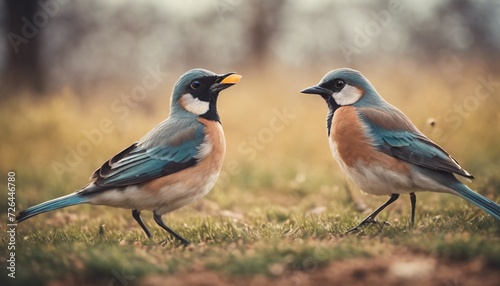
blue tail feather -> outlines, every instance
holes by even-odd
[[[20,212],[16,219],[18,223],[29,218],[45,212],[53,211],[54,210],[88,202],[88,198],[76,193],[74,193],[69,195],[54,199],[37,205]]]
[[[459,183],[454,185],[453,189],[457,192],[457,195],[470,202],[483,210],[498,220],[500,220],[500,205],[494,202],[472,190],[462,183]]]

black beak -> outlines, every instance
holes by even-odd
[[[310,94],[317,94],[323,96],[321,97],[326,97],[331,96],[333,92],[330,90],[316,85],[302,90],[301,93]]]

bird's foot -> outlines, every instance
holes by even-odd
[[[169,239],[166,239],[159,242],[159,243],[161,246],[165,246],[170,244],[173,243],[175,248],[180,247],[188,247],[191,243],[191,242],[185,239],[182,240],[175,238],[173,240]]]
[[[377,224],[379,222],[374,219],[368,218],[361,222],[356,226],[352,228],[345,232],[346,236],[348,234],[355,233],[359,233],[361,230],[362,227],[363,229],[365,225],[373,223]]]
[[[181,242],[181,245],[185,247],[189,246],[191,243],[191,242],[185,239],[184,238]]]
[[[382,221],[384,222],[378,222],[378,233],[376,234],[380,234],[382,232],[383,228],[385,225],[390,226],[392,226],[392,224],[387,221]]]
[[[371,224],[375,224],[380,226],[379,229],[380,232],[385,224],[391,226],[391,224],[387,221],[380,222],[374,219],[369,218],[364,220],[356,226],[350,229],[344,233],[346,235],[354,233],[359,233],[363,227],[364,228],[366,225]]]

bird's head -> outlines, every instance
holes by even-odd
[[[382,103],[383,101],[369,81],[359,72],[355,70],[346,68],[341,68],[329,72],[320,80],[319,84],[302,90],[301,93],[312,94],[318,94],[326,101],[330,109],[334,111],[339,107],[351,105],[358,106],[365,106]]]
[[[202,69],[192,69],[181,76],[174,87],[171,102],[171,115],[189,114],[202,117],[211,120],[219,121],[219,117],[216,105],[219,92],[239,82],[242,76],[234,73],[229,73],[221,75]]]

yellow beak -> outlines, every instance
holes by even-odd
[[[221,81],[220,84],[235,84],[239,82],[242,77],[241,75],[237,74],[232,74],[228,76]]]

